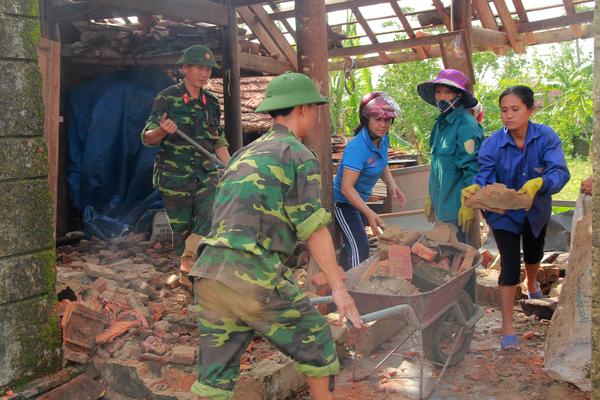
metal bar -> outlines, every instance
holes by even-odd
[[[322,297],[314,297],[309,299],[309,304],[312,306],[316,306],[316,305],[332,303],[334,301],[333,300],[332,296],[324,296]]]
[[[178,128],[177,127],[176,132],[176,133],[190,144],[197,150],[203,154],[204,155],[208,157],[213,161],[219,166],[225,167],[225,165],[212,153],[211,153],[184,133]]]

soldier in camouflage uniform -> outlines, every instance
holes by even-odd
[[[193,278],[200,333],[200,361],[198,379],[191,391],[205,399],[230,399],[239,374],[240,360],[255,333],[267,339],[277,348],[297,362],[296,367],[306,378],[315,399],[334,399],[327,385],[340,368],[328,323],[309,303],[306,295],[291,279],[291,274],[283,262],[293,251],[297,240],[306,241],[310,252],[327,277],[339,312],[359,326],[360,316],[343,283],[344,272],[336,263],[333,244],[327,226],[331,220],[331,214],[322,207],[320,199],[321,180],[318,159],[298,140],[309,135],[317,115],[317,106],[328,101],[318,93],[312,80],[300,73],[286,73],[274,79],[266,89],[266,98],[256,111],[269,112],[276,122],[269,132],[235,154],[218,187],[211,232],[200,244],[200,256],[190,274]]]
[[[198,44],[187,49],[177,64],[181,65],[185,78],[182,82],[160,92],[155,99],[152,110],[142,134],[142,142],[148,146],[160,146],[155,163],[153,185],[160,190],[173,232],[173,246],[176,253],[181,256],[181,273],[188,273],[194,262],[197,245],[200,239],[210,231],[212,208],[218,177],[217,167],[213,161],[201,154],[174,132],[178,128],[209,151],[213,151],[226,166],[230,158],[224,133],[220,125],[220,115],[219,102],[215,95],[203,88],[210,76],[213,68],[218,68],[211,50]]]

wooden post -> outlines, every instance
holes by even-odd
[[[324,0],[303,0],[295,1],[296,35],[297,40],[298,70],[312,78],[316,83],[322,95],[328,96],[328,53],[327,49],[326,10]],[[330,131],[330,114],[329,105],[324,105],[319,107],[317,118],[312,134],[305,143],[317,156],[320,162],[322,185],[321,199],[323,206],[333,213],[332,182],[331,144]],[[315,288],[311,280],[313,275],[320,270],[312,259],[308,267],[307,274],[306,289],[313,292]],[[330,229],[334,228],[330,224]]]
[[[324,0],[304,0],[295,2],[297,37],[298,71],[310,76],[316,83],[322,95],[328,96],[328,61],[326,23],[325,19],[326,13]],[[330,126],[330,113],[328,104],[319,107],[318,117],[312,134],[305,144],[316,153],[320,162],[322,181],[322,205],[331,211],[333,207],[332,198],[332,172]]]
[[[243,136],[241,118],[240,77],[240,68],[238,44],[238,27],[236,21],[236,9],[230,5],[228,0],[227,8],[229,24],[222,27],[222,41],[223,45],[222,50],[223,58],[222,62],[224,107],[225,121],[224,126],[226,137],[229,143],[229,150],[231,154],[239,149],[243,146]]]
[[[445,65],[446,68],[453,68],[461,70],[469,79],[466,86],[467,91],[473,92],[473,87],[475,83],[475,78],[472,69],[472,26],[471,22],[472,16],[472,7],[471,0],[452,0],[451,7],[451,31],[463,30],[465,32],[464,36],[465,42],[462,46],[456,46],[464,50],[459,52],[447,52],[448,57],[443,58],[446,65],[448,58],[453,58],[452,62],[452,66]]]

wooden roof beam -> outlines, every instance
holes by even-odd
[[[435,8],[437,13],[444,23],[448,31],[451,31],[451,22],[450,17],[446,12],[443,3],[439,0],[432,0],[432,4],[433,4]]]
[[[416,35],[409,22],[405,15],[398,4],[396,0],[392,0],[389,2],[393,10],[400,21],[405,31],[409,38],[415,38]],[[423,58],[427,58],[427,53],[424,47],[418,47],[414,49],[418,55]]]
[[[576,14],[576,11],[572,0],[563,0],[564,7],[567,14],[571,16]],[[579,24],[575,24],[571,26],[571,29],[576,37],[579,37],[582,33],[581,25]]]
[[[472,0],[472,5],[475,9],[477,13],[477,16],[481,23],[483,28],[494,31],[499,31],[499,30],[495,16],[494,16],[490,6],[488,0]],[[497,54],[502,55],[506,55],[507,53],[506,49],[504,48],[494,46],[493,51]]]
[[[351,47],[330,49],[328,53],[330,57],[343,57],[360,55],[372,53],[378,53],[382,51],[391,51],[423,46],[438,45],[443,38],[461,36],[462,31],[454,31],[451,32],[435,35],[396,41],[367,45],[363,45]]]
[[[517,29],[519,33],[538,31],[546,30],[578,24],[588,23],[593,21],[594,17],[594,11],[588,11],[584,12],[580,12],[573,15],[569,15],[532,22],[522,23],[517,24]]]
[[[131,12],[126,15],[137,15],[145,13],[151,13],[155,15],[162,15],[168,17],[182,19],[186,19],[218,25],[224,26],[228,24],[227,9],[225,5],[206,0],[172,0],[168,1],[160,0],[96,0],[95,2],[101,5],[110,6],[116,9],[127,10]]]
[[[354,15],[361,26],[365,32],[372,44],[376,44],[380,42],[377,39],[377,38],[368,24],[368,23],[364,18],[358,7],[352,7],[351,10]],[[381,57],[385,60],[386,56],[385,52],[380,52],[379,55]]]
[[[527,12],[525,9],[521,0],[512,0],[519,18],[519,22],[521,23],[528,22],[528,19]],[[531,45],[536,44],[535,40],[535,36],[530,32],[526,32],[528,33],[525,33],[525,39],[527,44]]]
[[[283,34],[266,12],[261,5],[253,5],[255,6],[240,7],[236,10],[240,16],[271,55],[275,55],[281,60],[287,61],[294,66],[294,70],[297,70],[297,58],[296,53]]]
[[[511,14],[506,4],[505,0],[493,0],[497,10],[503,26],[504,30],[507,34],[509,42],[516,53],[524,53],[525,49],[523,41],[519,36],[519,33],[517,29],[516,22],[512,18]]]

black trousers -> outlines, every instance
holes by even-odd
[[[492,230],[501,258],[501,270],[497,285],[504,286],[512,286],[517,285],[520,281],[520,269],[521,263],[520,246],[522,237],[523,259],[526,264],[535,264],[541,261],[543,257],[547,224],[543,227],[538,237],[535,237],[531,230],[530,224],[527,218],[521,228],[521,232],[518,234],[504,230]]]

